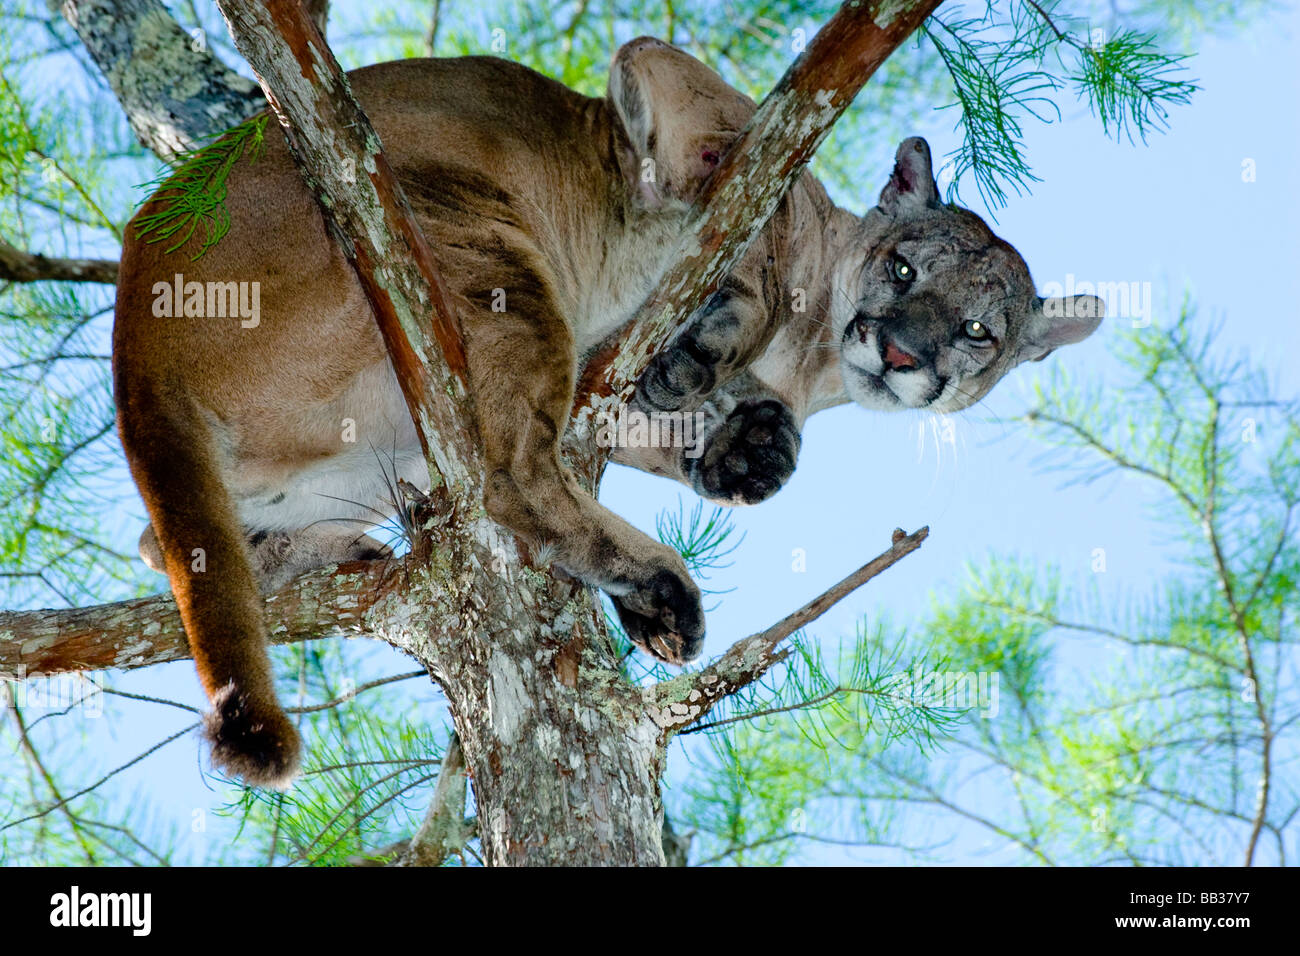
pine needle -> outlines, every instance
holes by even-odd
[[[180,249],[201,230],[202,244],[190,260],[194,262],[228,233],[230,222],[225,203],[227,178],[235,163],[247,154],[250,161],[256,161],[263,151],[265,128],[270,115],[262,113],[230,129],[215,141],[187,155],[174,171],[141,187],[152,191],[148,201],[163,204],[158,210],[136,220],[136,238],[152,243],[179,237],[165,252],[170,253]]]

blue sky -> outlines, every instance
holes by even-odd
[[[788,486],[770,502],[733,514],[744,540],[730,566],[712,574],[708,586],[729,591],[709,617],[708,656],[720,653],[735,639],[759,630],[820,592],[887,546],[891,528],[932,527],[926,546],[824,616],[810,632],[831,639],[851,635],[860,619],[905,622],[922,613],[931,597],[958,587],[967,563],[979,564],[989,553],[1016,553],[1059,565],[1067,583],[1094,584],[1113,601],[1142,590],[1176,567],[1142,488],[1122,478],[1069,487],[1034,461],[1043,448],[1017,426],[998,423],[1029,406],[1032,381],[1056,362],[1111,387],[1119,378],[1107,348],[1122,321],[1108,321],[1092,339],[1013,373],[981,406],[955,417],[955,446],[937,446],[928,417],[917,413],[883,414],[845,406],[816,415],[805,428],[799,468]],[[1065,108],[1061,123],[1025,126],[1027,156],[1041,182],[997,212],[996,231],[1022,251],[1039,286],[1073,275],[1081,280],[1150,282],[1156,297],[1155,322],[1167,320],[1186,290],[1198,304],[1203,318],[1222,320],[1219,348],[1244,351],[1275,373],[1282,394],[1295,394],[1300,327],[1289,306],[1300,298],[1295,231],[1300,218],[1300,128],[1294,118],[1300,83],[1294,60],[1300,10],[1289,4],[1258,26],[1203,41],[1189,68],[1202,87],[1189,106],[1173,110],[1170,130],[1136,146],[1106,139],[1084,105]],[[197,742],[190,737],[172,744],[124,777],[125,794],[135,788],[187,834],[193,813],[227,801],[202,780]],[[106,769],[192,719],[153,705],[128,705],[123,722],[78,721],[86,763]],[[600,497],[611,508],[653,534],[657,513],[695,500],[682,486],[615,466],[609,471]],[[191,664],[187,662],[114,677],[116,687],[203,704]],[[950,112],[910,131],[927,136],[937,158],[957,145]],[[886,178],[895,143],[869,144],[867,164],[876,171],[861,196],[874,198]],[[191,850],[200,858],[233,831],[210,817],[207,831],[192,835]],[[981,834],[962,831],[955,862],[988,862]],[[376,648],[375,667],[395,671],[410,668],[396,653]],[[1090,567],[1094,548],[1106,548],[1107,572],[1094,576]],[[1096,646],[1082,646],[1072,660],[1085,668]],[[1254,160],[1255,182],[1242,182],[1242,162]],[[794,548],[806,554],[806,571],[792,571]]]

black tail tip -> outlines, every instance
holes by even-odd
[[[296,729],[276,703],[258,705],[232,683],[222,688],[213,698],[213,711],[204,717],[204,733],[210,744],[214,767],[242,779],[250,785],[279,790],[287,790],[297,775],[301,756],[301,742]]]

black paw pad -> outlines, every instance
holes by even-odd
[[[708,498],[730,504],[755,504],[768,498],[783,486],[794,470],[800,445],[800,437],[793,415],[779,401],[742,402],[709,437],[703,455],[694,461],[688,460],[697,491]]]
[[[671,664],[681,665],[697,658],[703,649],[704,619],[698,588],[688,579],[684,581],[673,571],[665,569],[656,573],[650,581],[627,594],[612,598],[623,628],[634,645],[654,657]]]
[[[708,394],[714,386],[716,376],[712,366],[683,347],[675,347],[654,356],[638,381],[636,389],[638,401],[647,408],[669,411],[681,408],[689,398]]]

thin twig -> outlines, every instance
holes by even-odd
[[[717,703],[758,679],[772,666],[785,658],[790,652],[776,649],[787,638],[819,617],[841,600],[919,547],[928,536],[928,526],[908,535],[897,529],[890,548],[796,611],[767,629],[735,643],[718,661],[696,673],[682,675],[672,680],[658,683],[650,692],[652,712],[655,720],[666,732],[673,733],[697,721],[711,710]]]

